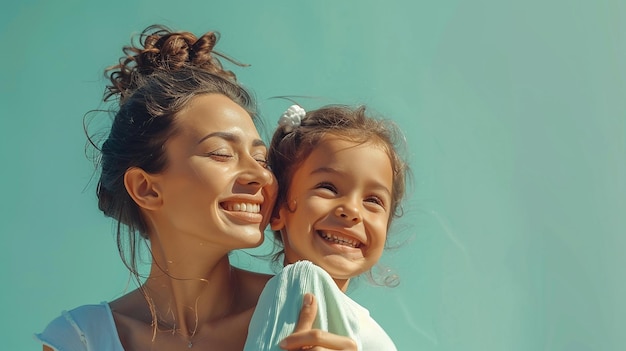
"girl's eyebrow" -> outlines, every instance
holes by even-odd
[[[241,141],[241,138],[233,133],[219,131],[217,132],[210,133],[201,138],[198,142],[198,144],[200,144],[204,141],[208,139],[213,137],[217,137],[231,142],[236,142],[236,143]],[[256,147],[261,146],[266,147],[266,145],[264,141],[260,139],[254,139],[251,146]]]
[[[319,167],[311,172],[311,174],[323,173],[327,173],[342,174],[342,172],[330,167]]]
[[[344,176],[347,172],[340,171],[336,169],[329,167],[319,167],[312,171],[311,175],[323,173],[330,173],[335,174],[339,176]],[[391,192],[390,189],[383,184],[378,182],[374,182],[371,184],[373,184],[372,188],[375,189],[379,189],[384,192],[391,196]]]

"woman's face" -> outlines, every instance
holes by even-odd
[[[168,167],[157,176],[159,189],[163,197],[160,215],[161,222],[178,235],[196,239],[200,244],[228,250],[259,246],[263,239],[263,231],[267,224],[276,194],[276,183],[272,174],[266,167],[266,149],[249,114],[241,107],[225,96],[218,94],[208,94],[195,97],[188,107],[177,115],[175,123],[176,133],[164,144]]]

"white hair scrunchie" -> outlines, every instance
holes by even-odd
[[[286,133],[290,133],[296,127],[300,126],[302,120],[307,112],[299,105],[292,105],[283,113],[278,121],[279,126],[284,127]]]

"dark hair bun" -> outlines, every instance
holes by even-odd
[[[219,32],[208,32],[198,38],[192,32],[175,32],[162,25],[153,25],[146,28],[139,36],[139,45],[132,44],[123,48],[124,56],[120,58],[118,64],[105,69],[105,75],[109,77],[111,84],[107,88],[104,99],[106,101],[112,97],[119,95],[121,102],[142,84],[144,78],[158,71],[175,71],[185,67],[191,67],[204,70],[232,81],[237,81],[234,73],[228,70],[224,70],[218,56],[240,66],[244,65],[214,50],[215,45],[219,39]]]

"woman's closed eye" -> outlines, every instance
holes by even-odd
[[[269,167],[267,159],[265,156],[254,156],[254,158],[259,164],[260,165],[264,168],[269,169]]]
[[[222,162],[227,161],[233,158],[234,156],[233,154],[226,151],[218,150],[220,151],[214,151],[206,153],[206,157],[207,156],[217,161],[221,161]]]

